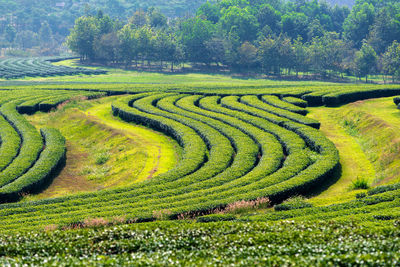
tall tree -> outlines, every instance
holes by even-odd
[[[382,59],[382,64],[383,72],[387,75],[391,75],[392,77],[393,83],[397,77],[398,80],[400,77],[400,44],[396,41],[394,41],[391,46],[388,47],[386,51],[383,55],[381,61]]]
[[[400,15],[395,11],[397,10],[391,11],[388,6],[379,11],[376,17],[373,25],[371,26],[369,35],[368,42],[375,50],[379,54],[384,53],[387,47],[391,45],[394,40],[400,40]]]
[[[364,42],[360,50],[356,53],[355,66],[356,75],[359,77],[366,77],[366,82],[368,82],[368,75],[372,74],[376,69],[377,65],[377,55],[373,48],[366,42]]]
[[[344,34],[347,39],[353,42],[356,48],[360,48],[362,45],[362,41],[367,38],[369,31],[370,26],[372,25],[374,21],[375,9],[373,5],[366,3],[362,3],[364,4],[359,4],[355,6],[352,10],[350,14],[346,19],[343,26],[344,30]]]
[[[244,8],[240,8],[236,6],[231,6],[224,12],[220,20],[221,25],[223,30],[228,33],[234,30],[238,35],[242,42],[247,41],[251,41],[255,40],[257,36],[258,24],[257,20],[255,16],[249,12],[249,10]]]
[[[118,39],[120,43],[120,47],[121,57],[125,62],[127,67],[131,65],[133,60],[136,60],[138,55],[138,41],[136,38],[134,29],[132,29],[130,24],[126,24],[118,33]]]
[[[53,36],[52,31],[48,22],[46,21],[45,21],[39,31],[39,39],[42,46],[47,47],[51,47],[53,42]]]
[[[202,17],[214,23],[214,24],[218,22],[220,18],[221,12],[220,14],[220,10],[218,6],[207,1],[207,2],[202,5],[197,11],[197,16]]]
[[[261,29],[267,26],[273,33],[278,34],[281,32],[281,27],[280,23],[281,19],[281,15],[279,11],[275,10],[270,4],[264,4],[260,9],[257,14],[257,18]]]
[[[82,60],[90,59],[94,59],[95,55],[94,48],[94,43],[95,39],[98,35],[99,32],[99,28],[96,17],[81,17],[76,20],[74,28],[71,31],[71,33],[66,42],[70,49],[74,52],[78,53]]]
[[[189,19],[181,23],[179,31],[179,38],[184,48],[188,61],[195,62],[210,63],[210,57],[207,49],[206,44],[213,36],[215,30],[215,26],[209,21],[203,19],[199,17],[194,17],[196,18]]]
[[[257,56],[258,49],[252,44],[248,42],[244,42],[240,47],[238,51],[239,53],[239,63],[242,68],[246,69],[250,69],[255,67],[258,59]]]
[[[300,36],[303,40],[307,40],[308,26],[308,20],[305,14],[303,13],[299,13],[294,12],[283,15],[282,20],[282,29],[283,33],[286,33],[290,38],[295,39]]]
[[[11,44],[14,42],[15,38],[17,33],[15,27],[9,24],[8,24],[5,29],[5,36],[7,41]]]
[[[165,27],[167,24],[167,19],[159,10],[159,9],[154,8],[150,8],[148,11],[148,17],[149,23],[151,27],[158,28]]]

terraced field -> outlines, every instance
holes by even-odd
[[[75,68],[63,66],[58,66],[51,64],[51,59],[47,60],[43,58],[9,58],[0,60],[0,79],[13,79],[27,77],[39,77],[56,76],[71,75],[82,74],[91,75],[102,74],[106,73],[105,71],[83,68],[79,67]]]
[[[290,87],[240,87],[236,90],[226,85],[218,89],[213,88],[198,90],[195,84],[172,87],[164,85],[152,90],[150,85],[116,84],[69,84],[55,85],[20,86],[13,89],[4,87],[0,99],[0,201],[0,233],[11,233],[49,229],[66,229],[165,220],[188,219],[182,224],[198,222],[232,221],[255,232],[261,231],[258,227],[268,227],[277,231],[298,230],[303,222],[320,225],[323,220],[329,224],[324,226],[331,231],[341,223],[345,225],[353,223],[359,227],[378,225],[395,231],[400,219],[399,184],[386,180],[374,182],[370,190],[360,190],[348,195],[340,186],[353,181],[348,171],[342,174],[343,166],[350,160],[341,158],[335,144],[341,144],[334,138],[346,132],[331,128],[334,133],[325,135],[327,128],[314,118],[321,118],[322,123],[331,123],[321,114],[315,114],[316,109],[311,109],[311,117],[307,105],[320,105],[335,106],[363,99],[397,95],[400,91],[398,86],[343,86],[334,94],[330,92],[339,85]],[[61,109],[71,100],[81,103],[94,98],[106,98],[112,96],[113,100],[96,105],[84,112],[85,116],[96,115],[106,124],[122,127],[145,127],[176,140],[180,147],[175,166],[165,164],[162,171],[158,172],[150,165],[143,169],[152,174],[136,182],[125,182],[105,189],[31,201],[34,197],[23,197],[42,192],[56,179],[66,162],[66,140],[56,128],[43,127],[46,123],[37,123],[29,116],[41,111],[41,116],[50,116],[57,107]],[[20,262],[25,262],[12,237],[3,236],[0,255],[16,255]],[[127,251],[121,243],[113,250],[114,241],[104,246],[110,259],[115,263],[122,259],[114,256]],[[28,246],[26,254],[39,255],[38,261],[57,259],[58,248],[46,256]],[[82,260],[81,255],[72,251],[71,263],[81,264],[97,262],[97,258],[86,261]],[[359,134],[353,138],[369,138],[367,131],[373,129],[368,125],[360,125]],[[295,196],[321,197],[328,187],[327,198],[308,201]],[[193,226],[171,223],[172,228],[180,227],[192,233]],[[81,230],[87,239],[96,238],[97,233]],[[190,260],[185,253],[178,262],[184,265]],[[93,245],[90,241],[81,246],[90,252]],[[385,173],[390,181],[398,181],[393,173]],[[156,223],[148,226],[166,228],[168,224]],[[349,112],[344,118],[350,126],[352,116]],[[330,192],[340,192],[339,199],[333,199]],[[75,231],[65,233],[76,242]],[[245,205],[245,212],[234,212],[241,205]],[[230,251],[221,250],[226,262]],[[239,231],[233,234],[243,238],[247,235]],[[381,137],[384,143],[394,135]],[[30,243],[30,236],[25,236],[23,242]],[[142,228],[134,226],[136,233],[141,232]],[[327,263],[335,260],[325,255]],[[223,230],[229,224],[219,223]],[[340,250],[340,244],[334,243],[334,248]],[[139,244],[135,247],[140,251],[144,244]],[[382,162],[388,157],[381,156],[378,161]],[[281,223],[284,230],[275,229]],[[387,247],[390,253],[397,248]],[[396,123],[395,115],[389,122]],[[286,220],[291,220],[295,226],[288,224]],[[50,238],[46,232],[41,238]],[[279,259],[274,264],[284,264]],[[16,249],[12,253],[7,246]],[[37,128],[27,121],[35,122]],[[325,237],[333,242],[332,236]],[[201,263],[201,256],[195,262]],[[112,232],[117,236],[122,232]],[[382,236],[388,233],[382,230]]]

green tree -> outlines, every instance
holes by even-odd
[[[210,40],[213,36],[215,29],[215,27],[210,21],[197,17],[184,21],[180,26],[179,33],[179,39],[183,45],[186,56],[189,61],[194,62],[210,63],[210,57],[206,46],[206,42]]]
[[[391,46],[388,47],[386,51],[382,56],[382,68],[383,72],[387,75],[391,75],[392,77],[393,83],[397,77],[398,80],[400,77],[400,44],[396,41],[394,41]]]
[[[384,53],[387,47],[391,45],[394,40],[400,40],[400,15],[396,14],[396,11],[391,11],[388,6],[379,11],[376,17],[373,25],[371,26],[369,35],[368,42],[375,50],[379,54]]]
[[[286,33],[290,38],[295,39],[300,36],[303,40],[307,40],[308,26],[308,20],[305,14],[301,13],[291,12],[293,13],[289,13],[282,16],[282,29],[283,33]]]
[[[362,45],[362,41],[367,38],[369,31],[370,26],[373,24],[374,20],[375,12],[375,7],[371,4],[366,3],[360,4],[354,6],[350,14],[346,19],[343,26],[344,30],[344,34],[347,39],[353,42],[356,48],[360,48]]]
[[[51,47],[53,44],[53,36],[52,31],[48,22],[46,21],[45,21],[39,31],[39,39],[42,46],[47,47]]]
[[[213,38],[205,42],[206,49],[211,61],[216,63],[218,67],[219,63],[224,63],[226,60],[225,56],[226,40],[223,39],[219,37],[213,37]]]
[[[99,28],[96,17],[81,17],[76,20],[74,28],[71,30],[71,34],[68,37],[66,42],[69,48],[74,52],[80,55],[81,60],[94,59],[95,55],[94,48],[94,42],[99,32]]]
[[[252,41],[256,39],[257,35],[258,27],[258,23],[256,17],[250,13],[247,9],[236,7],[238,6],[231,6],[224,12],[220,20],[221,25],[226,34],[230,32],[234,29],[242,42],[247,41]]]
[[[9,24],[8,24],[5,29],[5,36],[7,41],[11,44],[14,42],[15,38],[17,33],[15,27]]]
[[[133,25],[138,28],[145,26],[148,22],[148,18],[146,12],[145,12],[141,9],[140,9],[136,11],[133,16],[129,19],[129,23]]]
[[[160,61],[160,65],[161,69],[163,66],[163,62],[168,61],[173,61],[173,59],[175,52],[176,48],[176,44],[172,35],[169,35],[162,31],[158,31],[156,35],[154,41],[154,48],[157,59]]]
[[[96,59],[101,61],[104,63],[113,62],[117,62],[121,54],[119,50],[120,49],[118,37],[116,33],[114,32],[109,32],[111,33],[104,34],[95,40],[94,44],[94,48]]]
[[[148,12],[148,18],[150,26],[156,28],[165,27],[167,24],[167,19],[159,10],[159,9],[154,8],[150,8]]]
[[[137,41],[138,46],[138,53],[142,60],[143,63],[146,58],[150,63],[151,52],[152,53],[153,51],[153,43],[152,41],[153,33],[151,28],[147,26],[143,26],[136,31],[136,35],[135,37]]]
[[[261,41],[259,45],[259,59],[261,64],[264,71],[264,72],[268,73],[272,71],[276,74],[280,74],[280,65],[279,46],[279,42],[275,39],[270,36],[268,37],[264,37]]]
[[[138,55],[138,40],[136,39],[135,30],[131,28],[130,24],[126,24],[122,29],[118,31],[118,38],[120,45],[120,49],[121,57],[125,62],[127,67],[131,65],[133,60],[136,60]]]
[[[209,2],[207,2],[202,5],[201,5],[197,11],[197,16],[204,18],[214,23],[214,24],[218,22],[220,18],[220,10],[218,6]]]
[[[242,68],[247,69],[253,68],[256,66],[258,58],[257,57],[258,49],[252,44],[248,42],[244,42],[239,48],[238,50],[239,56],[239,63]]]
[[[38,36],[36,33],[27,30],[27,31],[18,32],[16,35],[15,41],[20,48],[23,49],[28,49],[33,48],[33,47],[38,45],[39,41],[38,40]]]
[[[315,37],[312,41],[310,47],[310,54],[312,65],[314,70],[320,73],[321,75],[326,76],[328,71],[341,72],[342,61],[344,57],[344,52],[347,48],[344,42],[339,37],[338,33],[331,33],[327,32],[321,37]]]
[[[296,70],[296,75],[297,77],[299,72],[305,72],[309,71],[310,65],[311,64],[310,59],[310,52],[309,47],[304,44],[301,38],[302,37],[300,37],[293,41],[294,57],[294,63],[293,61],[295,72]]]
[[[372,74],[376,69],[377,65],[377,55],[373,48],[366,42],[364,42],[361,48],[356,54],[355,63],[355,67],[356,75],[361,78],[362,77],[366,77],[366,82],[368,82],[368,75]]]
[[[281,32],[281,25],[280,27],[281,16],[280,12],[276,10],[269,4],[264,4],[260,9],[257,14],[257,18],[260,26],[260,28],[264,28],[266,25],[273,33],[278,34]]]

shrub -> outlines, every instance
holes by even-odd
[[[102,165],[106,163],[108,161],[110,157],[110,153],[106,152],[104,152],[99,154],[98,154],[95,160],[95,163],[98,165]]]
[[[234,215],[228,214],[212,214],[203,216],[197,218],[197,222],[204,223],[212,222],[227,221],[232,221],[236,220],[236,217]]]
[[[301,196],[297,196],[287,200],[281,204],[277,205],[274,206],[275,211],[282,211],[287,210],[300,209],[312,207],[312,204],[305,201],[305,198]]]
[[[366,193],[360,193],[356,194],[356,199],[361,199],[366,197]]]
[[[267,208],[270,204],[270,202],[268,198],[258,198],[258,199],[251,201],[246,201],[244,200],[235,202],[227,205],[227,207],[220,213],[232,213],[236,214],[248,212],[255,209],[262,208]]]
[[[367,179],[358,177],[355,181],[352,182],[352,188],[353,190],[362,189],[369,189],[370,185],[369,187],[368,181]]]

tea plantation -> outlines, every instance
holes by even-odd
[[[231,84],[227,82],[162,84],[112,82],[68,83],[58,84],[34,83],[16,86],[4,83],[0,92],[0,252],[2,265],[54,265],[58,266],[91,265],[243,265],[289,266],[302,264],[322,266],[333,265],[400,265],[399,243],[400,233],[400,185],[389,180],[375,184],[368,190],[361,190],[354,199],[316,205],[299,196],[314,197],[340,180],[341,166],[339,149],[320,129],[322,123],[308,116],[307,106],[322,106],[335,107],[365,99],[400,95],[400,85],[356,85],[344,84],[255,82]],[[114,101],[107,109],[114,119],[126,125],[137,125],[170,137],[179,143],[179,160],[174,167],[144,181],[50,198],[29,199],[49,187],[68,165],[66,159],[74,145],[63,137],[59,130],[49,127],[37,129],[29,120],[38,113],[51,117],[62,108],[91,105],[112,96]]]

